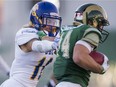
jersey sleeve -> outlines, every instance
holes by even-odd
[[[18,45],[22,45],[35,38],[39,39],[37,38],[39,37],[37,33],[39,32],[35,29],[31,28],[23,28],[19,30],[16,34],[15,41]]]
[[[101,38],[102,38],[101,33],[100,31],[95,28],[90,28],[86,30],[82,39],[83,40],[95,46],[96,47],[97,47],[99,43]]]

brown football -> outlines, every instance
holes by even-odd
[[[104,55],[100,52],[96,51],[92,51],[90,54],[90,55],[95,61],[101,65],[103,64],[104,60]]]

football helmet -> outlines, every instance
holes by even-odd
[[[85,4],[76,9],[75,14],[74,21],[84,23],[82,24],[90,25],[98,29],[98,30],[106,37],[102,39],[101,42],[104,42],[107,38],[109,34],[107,31],[103,30],[104,25],[105,26],[108,26],[109,24],[109,22],[107,18],[107,15],[104,9],[100,6],[96,4],[90,4],[92,3],[88,4]]]
[[[50,26],[50,30],[48,34],[49,36],[56,36],[59,31],[61,26],[61,22],[62,20],[58,13],[58,11],[55,5],[49,2],[43,1],[44,2],[39,2],[34,5],[30,13],[30,21],[29,25],[30,25],[37,29],[37,30],[41,30],[42,28],[46,26]],[[55,28],[56,29],[53,28],[54,26]],[[54,34],[55,31],[55,35]]]

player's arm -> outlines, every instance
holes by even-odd
[[[41,53],[56,49],[57,44],[52,41],[52,40],[54,38],[50,38],[45,36],[44,40],[39,40],[39,35],[38,35],[36,30],[35,29],[31,29],[29,28],[27,29],[23,29],[19,31],[16,35],[16,39],[15,39],[17,44],[18,44],[22,51],[23,50],[25,52],[29,52],[34,51],[41,52]],[[51,40],[51,41],[47,41],[50,40]]]
[[[80,44],[76,44],[74,48],[73,59],[76,64],[83,68],[87,70],[89,70],[95,73],[102,73],[103,69],[103,67],[94,61],[93,57],[92,59],[90,55],[89,56],[90,50],[89,52],[88,48],[84,47],[86,46]]]
[[[75,45],[73,55],[73,59],[76,64],[83,68],[87,70],[90,70],[95,73],[102,73],[104,69],[103,68],[100,64],[96,63],[94,60],[89,54],[94,48],[94,47],[98,46],[99,40],[100,39],[98,34],[93,32],[94,33],[90,33],[90,34],[83,36],[85,37],[81,39],[83,40],[77,41],[77,43]]]
[[[54,50],[55,49],[54,44],[55,46],[54,42],[53,42],[46,40],[39,41],[39,40],[35,38],[26,43],[21,45],[19,45],[21,49],[25,52],[29,52],[33,51],[42,52],[40,53],[51,51],[49,50]]]

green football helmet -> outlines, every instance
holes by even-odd
[[[87,25],[90,25],[96,28],[101,32],[102,32],[103,35],[105,35],[105,38],[100,41],[104,42],[106,40],[109,34],[107,31],[103,30],[104,25],[105,26],[108,26],[109,24],[109,23],[106,12],[102,7],[96,4],[85,4],[81,6],[76,9],[75,14],[74,20],[75,22],[79,22]]]

